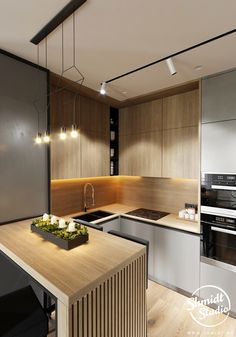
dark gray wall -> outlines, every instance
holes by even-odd
[[[47,72],[0,53],[0,223],[6,222],[17,219],[33,217],[41,214],[48,210],[48,169],[47,146],[43,144],[39,146],[33,142],[38,130],[38,117],[37,108],[39,112],[39,125],[40,131],[45,131],[47,123]],[[37,109],[34,106],[36,103]]]

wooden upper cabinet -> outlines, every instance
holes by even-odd
[[[120,136],[119,165],[121,175],[134,175],[150,177],[192,178],[195,179],[198,177],[199,163],[199,138],[198,134],[199,116],[199,92],[197,89],[187,92],[146,103],[124,108],[120,110]]]
[[[119,134],[121,135],[137,134],[154,131],[158,131],[162,130],[162,99],[157,100],[124,108],[119,110]]]
[[[199,120],[199,90],[195,90],[188,92],[168,97],[163,99],[163,129],[169,129],[185,127],[192,126],[198,126]]]
[[[164,98],[163,101],[163,168],[162,173],[163,177],[182,178],[188,178],[197,179],[198,177],[199,163],[199,137],[198,133],[199,117],[199,90],[194,90],[189,92],[184,93]]]
[[[198,179],[199,163],[199,148],[198,131],[198,127],[194,126],[195,127],[190,127],[171,129],[163,131],[163,168],[162,173],[163,177],[178,178]]]
[[[149,132],[137,134],[127,135],[120,136],[119,167],[119,175],[125,175],[151,177],[161,177],[161,167],[162,163],[161,159],[162,153],[162,131],[155,131],[153,132]]]
[[[101,133],[106,133],[106,135],[109,131],[109,115],[110,113],[109,106],[96,101],[90,99],[86,97],[81,97],[80,104],[79,123],[81,130],[90,132]]]
[[[51,98],[51,130],[52,134],[51,151],[51,179],[62,179],[86,177],[103,176],[109,175],[109,161],[110,151],[109,128],[109,106],[86,97],[79,96],[68,90],[59,90],[53,86]],[[73,123],[77,125],[80,131],[78,138],[74,139],[70,137],[69,132]],[[61,126],[66,126],[69,135],[65,141],[61,141],[58,136]]]
[[[120,110],[119,115],[119,132],[120,136],[119,161],[119,175],[130,175],[152,177],[161,176],[162,137],[162,100],[156,100],[154,101],[125,108]]]

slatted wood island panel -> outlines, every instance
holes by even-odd
[[[0,250],[52,294],[57,298],[57,337],[146,337],[146,253],[144,247],[130,241],[128,245],[126,240],[89,228],[89,243],[68,251],[63,250],[51,243],[44,241],[41,237],[30,231],[30,220],[0,226]]]

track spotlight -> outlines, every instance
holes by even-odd
[[[106,82],[102,82],[100,90],[100,94],[105,95],[106,93]]]
[[[166,61],[167,65],[171,75],[175,75],[177,72],[172,60],[172,58],[168,58]]]

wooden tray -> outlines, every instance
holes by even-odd
[[[57,236],[54,234],[49,232],[45,232],[45,231],[38,227],[33,224],[31,224],[31,231],[36,233],[43,237],[46,241],[49,241],[57,245],[57,246],[66,250],[69,250],[79,246],[87,242],[89,238],[89,236],[88,234],[82,235],[72,240],[66,240]]]

